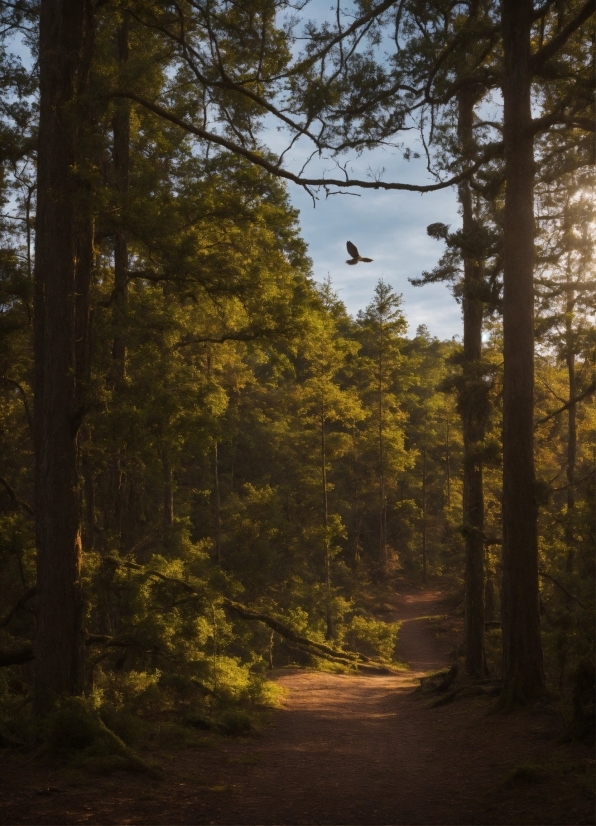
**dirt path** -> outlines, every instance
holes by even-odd
[[[429,622],[417,618],[441,613],[441,593],[413,591],[398,600],[392,619],[405,620],[400,631],[398,655],[412,667],[399,676],[352,676],[298,670],[280,672],[275,678],[287,691],[283,711],[276,715],[276,727],[265,733],[259,752],[259,762],[245,777],[242,794],[230,799],[220,810],[218,822],[243,824],[390,823],[430,823],[438,802],[451,795],[455,780],[460,788],[465,779],[446,770],[444,759],[437,754],[437,742],[421,736],[421,709],[412,708],[411,693],[423,673],[444,666],[448,661],[448,651],[429,631]]]
[[[504,790],[503,781],[512,767],[524,760],[540,759],[551,722],[532,715],[524,717],[487,715],[487,702],[430,709],[413,694],[422,675],[450,664],[449,655],[455,641],[440,620],[447,612],[441,591],[411,589],[396,598],[391,620],[402,620],[397,653],[411,668],[399,676],[349,676],[297,670],[279,672],[275,678],[287,691],[283,710],[275,715],[275,727],[265,732],[261,742],[250,750],[243,774],[236,769],[229,778],[235,793],[226,795],[211,817],[215,824],[381,824],[592,823],[591,803],[586,799],[577,806],[577,792],[560,784],[547,795],[542,785]]]
[[[40,784],[40,771],[23,786],[16,773],[5,775],[4,805],[0,805],[0,823],[202,824],[334,824],[570,824],[593,823],[593,804],[578,788],[577,776],[564,769],[572,762],[585,772],[587,749],[553,744],[551,720],[535,713],[505,716],[488,714],[485,699],[430,709],[412,693],[420,674],[446,664],[452,642],[439,633],[441,625],[419,617],[446,613],[439,592],[411,590],[397,599],[393,619],[402,619],[398,654],[412,666],[400,676],[350,676],[295,669],[281,669],[274,676],[287,692],[283,707],[273,714],[273,723],[258,739],[218,741],[214,749],[196,749],[177,753],[164,781],[158,784],[139,776],[119,775],[71,785],[50,774]],[[551,769],[531,783],[505,784],[504,780],[516,765],[547,760]],[[60,784],[56,792],[41,797],[40,789]]]

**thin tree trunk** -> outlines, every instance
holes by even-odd
[[[123,505],[124,479],[125,473],[123,468],[125,464],[119,451],[118,451],[111,457],[108,485],[108,489],[110,493],[110,501],[106,503],[104,526],[105,529],[113,531],[117,534],[121,542],[122,538],[123,516],[124,509]]]
[[[87,186],[81,193],[77,218],[77,231],[75,277],[75,359],[76,365],[75,384],[75,426],[77,431],[81,423],[86,403],[91,374],[90,331],[91,323],[90,298],[90,289],[93,264],[93,240],[94,230],[91,205],[91,192]],[[86,443],[78,449],[78,461],[82,465],[84,484],[86,488],[85,498],[90,496],[86,513],[90,516],[94,511],[92,469],[89,456],[90,435],[88,431],[86,436],[78,440]],[[89,522],[90,528],[87,538],[90,548],[94,546],[94,533],[93,528]]]
[[[492,577],[489,575],[486,580],[485,587],[485,622],[491,622],[495,621],[495,602],[494,585]]]
[[[427,580],[427,521],[426,517],[427,491],[427,456],[426,441],[427,429],[425,416],[424,441],[422,456],[422,542],[423,581],[425,584]]]
[[[466,181],[459,186],[459,199],[462,210],[463,235],[467,242],[463,249],[464,267],[464,285],[462,305],[463,323],[463,381],[459,389],[458,404],[463,426],[464,451],[463,474],[463,516],[465,543],[465,624],[464,641],[466,669],[471,676],[482,677],[484,668],[484,510],[482,454],[487,410],[487,389],[483,381],[482,364],[482,339],[483,305],[479,289],[483,281],[483,267],[481,261],[467,253],[467,245],[473,238],[477,228],[474,213],[470,183]],[[473,121],[478,92],[472,88],[463,90],[458,99],[458,131],[463,153],[467,157],[474,149]]]
[[[539,613],[537,511],[533,446],[533,396],[534,374],[533,296],[534,228],[533,193],[534,169],[531,100],[531,64],[530,33],[532,0],[502,0],[504,135],[506,190],[504,217],[504,303],[503,308],[504,344],[503,435],[503,586],[502,593],[504,706],[526,702],[544,694],[544,674]]]
[[[326,464],[326,443],[325,424],[326,416],[324,400],[322,400],[320,421],[321,431],[321,462],[323,505],[324,552],[325,572],[325,580],[327,595],[326,618],[326,639],[332,639],[334,634],[333,623],[330,600],[331,600],[331,582],[330,559],[329,527],[328,508],[328,494]]]
[[[39,718],[49,712],[58,698],[83,692],[84,682],[83,606],[81,580],[80,494],[77,467],[77,432],[82,417],[81,390],[76,383],[86,369],[78,362],[85,350],[88,325],[88,282],[85,270],[90,234],[82,224],[82,216],[88,215],[88,193],[81,184],[77,153],[83,117],[77,109],[77,97],[85,82],[86,53],[92,34],[92,23],[85,15],[85,5],[75,0],[42,0],[40,11],[39,63],[40,69],[40,109],[38,155],[38,200],[36,221],[35,298],[35,409],[37,596],[36,666],[34,709]]]
[[[354,538],[354,563],[358,564],[360,560],[360,552],[359,547],[362,521],[362,517],[359,508],[358,488],[356,482],[357,455],[356,448],[356,427],[355,422],[352,422],[352,451],[351,455],[352,467],[351,480],[352,478],[351,507],[351,516],[352,534]]]
[[[90,456],[90,447],[91,441],[90,434],[86,428],[83,448],[81,452],[81,469],[83,478],[84,496],[84,508],[86,529],[83,533],[83,539],[85,550],[92,550],[95,543],[95,494],[94,471]]]
[[[447,494],[447,507],[449,511],[451,507],[451,487],[450,464],[450,423],[448,415],[446,418],[446,472]]]
[[[357,524],[357,528],[355,534],[354,555],[354,559],[356,565],[360,562],[360,539],[362,527],[362,516],[358,514]]]
[[[31,281],[33,274],[32,249],[32,243],[31,232],[32,228],[31,217],[31,207],[32,197],[34,190],[34,186],[27,186],[27,195],[25,201],[26,219],[26,237],[27,259],[27,272],[29,280]],[[29,314],[29,305],[27,300],[27,310]]]
[[[215,510],[215,539],[216,561],[219,566],[221,563],[221,499],[220,492],[219,469],[218,444],[216,440],[214,444],[214,476]]]
[[[572,404],[568,410],[567,466],[566,470],[567,480],[567,500],[565,530],[565,541],[567,550],[566,571],[572,574],[574,566],[574,545],[575,475],[577,447],[576,405]],[[566,321],[566,361],[568,374],[569,398],[571,400],[577,397],[577,387],[575,369],[575,355],[573,337],[573,315],[575,303],[575,293],[569,288],[567,292]],[[568,267],[567,280],[568,284],[573,279]]]
[[[384,340],[382,322],[381,323],[381,336],[379,352],[379,395],[378,399],[379,415],[379,461],[380,465],[379,494],[379,564],[383,566],[386,562],[386,508],[385,475],[384,438],[383,417],[384,413],[383,400],[383,370]]]
[[[170,459],[165,449],[162,456],[163,478],[163,513],[164,525],[166,529],[171,528],[174,521],[173,483],[172,476],[172,468]]]

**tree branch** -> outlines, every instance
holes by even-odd
[[[15,506],[19,506],[24,509],[27,513],[33,517],[35,516],[33,509],[23,500],[18,497],[11,486],[4,478],[0,477],[0,482],[5,488],[12,500]]]
[[[21,396],[25,410],[26,415],[29,427],[31,434],[33,434],[33,423],[27,398],[25,391],[21,385],[16,381],[5,376],[2,376],[1,379],[4,383],[8,384],[16,388],[19,392]]]
[[[0,667],[7,667],[13,665],[26,663],[34,659],[34,654],[32,644],[26,644],[19,648],[0,650]]]
[[[531,59],[533,71],[536,71],[542,64],[553,56],[561,49],[576,30],[593,15],[596,9],[596,0],[586,0],[586,1],[576,16],[565,26],[546,44],[533,55]]]
[[[231,600],[224,598],[224,604],[245,620],[261,622],[283,637],[288,645],[311,655],[348,665],[356,666],[361,669],[371,671],[375,673],[394,673],[393,669],[382,663],[376,662],[361,654],[343,651],[338,651],[320,643],[300,635],[284,623],[269,615],[251,610]]]
[[[34,586],[26,591],[4,617],[0,621],[0,628],[3,628],[7,626],[14,615],[30,600],[36,595],[36,587]]]
[[[395,4],[395,0],[386,0],[378,5],[371,8],[370,11],[354,21],[345,31],[341,31],[326,44],[323,48],[299,62],[292,70],[291,73],[284,74],[279,77],[286,77],[298,73],[311,66],[326,56],[333,47],[348,38],[360,28],[376,18]]]
[[[177,584],[193,594],[198,594],[198,592],[195,588],[185,581],[174,577],[170,577],[152,569],[146,569],[142,566],[132,562],[116,560],[114,557],[109,557],[110,561],[117,562],[118,564],[133,570],[137,570],[149,576],[155,577],[167,582]]]
[[[315,649],[325,654],[349,660],[353,662],[360,660],[367,663],[370,659],[363,655],[336,651],[328,646],[314,641],[300,635],[284,623],[266,614],[249,609],[242,605],[224,597],[224,604],[235,612],[244,619],[248,620],[261,622],[269,627],[285,638],[297,644]]]
[[[243,605],[224,597],[223,602],[226,607],[232,610],[245,620],[262,622],[284,638],[311,655],[325,658],[377,672],[382,669],[387,673],[392,670],[383,663],[377,663],[364,655],[358,653],[335,650],[328,646],[300,635],[284,623],[268,614],[252,610]],[[123,562],[113,557],[108,557],[109,561],[154,577],[179,585],[192,594],[199,595],[198,591],[186,581],[175,577],[170,577],[132,562]],[[109,638],[99,635],[95,635],[89,644],[97,643],[114,644],[107,641]]]
[[[553,412],[535,422],[535,427],[543,424],[581,401],[595,392],[596,388],[596,379],[586,388],[584,392],[569,401]]]
[[[563,591],[563,592],[568,598],[573,600],[577,603],[585,610],[587,610],[587,606],[582,603],[581,600],[569,592],[562,583],[555,578],[551,575],[545,572],[539,571],[538,575],[549,580]]]
[[[282,335],[280,331],[270,329],[268,330],[252,331],[250,330],[240,331],[233,333],[222,334],[221,336],[204,336],[180,341],[170,347],[173,351],[193,344],[214,343],[224,343],[228,341],[253,341],[261,339],[267,339]]]
[[[423,193],[441,190],[457,184],[466,179],[480,168],[484,163],[498,155],[502,149],[502,142],[489,145],[481,156],[472,166],[448,180],[436,184],[418,185],[394,182],[366,181],[356,179],[306,178],[291,172],[266,159],[263,154],[256,150],[251,150],[228,139],[186,122],[160,105],[151,102],[132,92],[124,91],[112,93],[114,97],[122,97],[132,100],[160,117],[180,127],[189,133],[215,144],[243,157],[272,174],[302,186],[350,188],[355,187],[367,189],[409,191]]]

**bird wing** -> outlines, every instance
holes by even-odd
[[[348,241],[346,245],[347,250],[350,255],[354,258],[358,259],[360,257],[359,254],[358,250],[354,244],[350,241]]]

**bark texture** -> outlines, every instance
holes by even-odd
[[[130,176],[130,103],[125,99],[120,99],[116,101],[115,113],[112,121],[113,139],[113,160],[115,189],[120,197],[120,221],[115,234],[114,251],[114,317],[116,332],[113,342],[114,380],[116,386],[122,383],[125,375],[126,345],[123,333],[128,295],[128,263],[129,257],[128,244],[124,227]],[[129,57],[129,17],[126,13],[117,35],[117,51],[120,68],[123,73]]]
[[[488,389],[483,379],[482,348],[483,303],[481,293],[483,281],[483,267],[479,252],[473,253],[477,232],[470,183],[466,181],[459,186],[459,199],[462,210],[463,232],[465,243],[463,251],[464,279],[462,303],[463,321],[463,381],[458,394],[458,405],[463,427],[464,449],[463,479],[464,485],[463,507],[465,546],[465,655],[466,669],[471,676],[481,677],[484,670],[484,509],[482,452],[487,418]],[[460,93],[458,103],[458,133],[464,156],[470,153],[474,144],[473,126],[474,108],[478,95],[475,88],[466,88]]]
[[[576,404],[571,404],[568,410],[568,416],[567,465],[566,469],[567,483],[567,501],[565,531],[565,539],[567,551],[566,569],[568,573],[573,573],[575,550],[574,522],[575,502],[575,473],[577,454],[577,437]],[[570,288],[572,274],[568,266],[567,281],[567,295],[565,321],[566,326],[565,335],[565,354],[568,376],[570,401],[577,397],[577,386],[575,364],[575,353],[573,329],[573,319],[575,304],[575,294]]]
[[[502,597],[504,701],[510,704],[526,702],[544,693],[544,678],[538,600],[537,510],[533,448],[533,395],[534,373],[533,292],[534,242],[533,186],[534,170],[531,103],[530,25],[532,10],[532,0],[502,0],[504,131],[506,186],[504,225],[504,310],[503,485],[503,582]]]
[[[83,601],[80,574],[81,552],[79,486],[77,468],[77,432],[82,416],[81,384],[86,371],[88,315],[88,282],[90,262],[91,234],[83,216],[88,215],[88,196],[77,168],[77,149],[80,138],[80,120],[77,104],[87,67],[90,27],[85,5],[77,0],[42,0],[40,11],[40,114],[38,160],[38,203],[36,225],[35,298],[35,428],[36,474],[37,607],[35,711],[42,717],[61,696],[82,693],[84,681]]]

